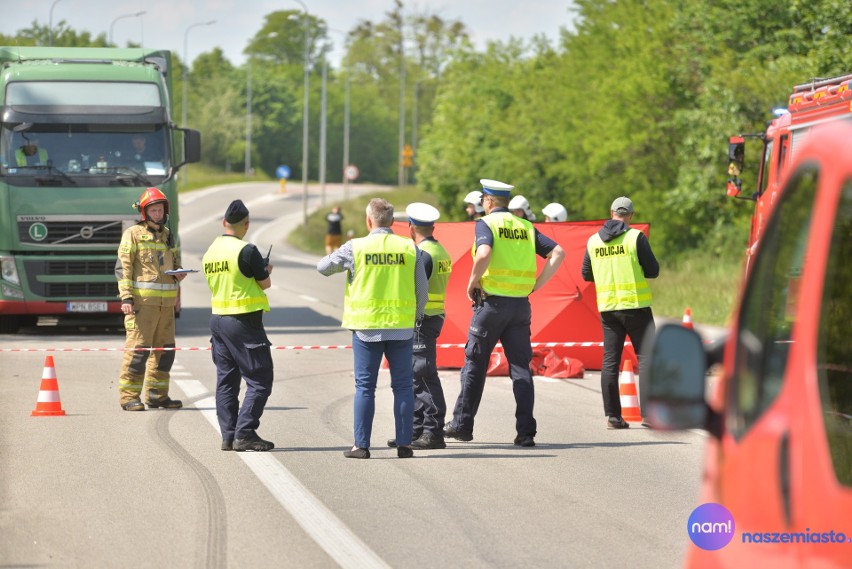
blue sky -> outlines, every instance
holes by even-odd
[[[290,0],[16,0],[14,10],[5,9],[0,20],[0,32],[9,35],[29,26],[36,20],[43,25],[49,24],[52,6],[54,25],[63,19],[76,31],[88,31],[95,35],[113,30],[113,41],[122,46],[131,41],[150,47],[176,50],[183,58],[184,38],[186,34],[189,60],[218,46],[232,63],[239,65],[245,60],[242,51],[248,40],[261,27],[265,15],[276,10],[301,9],[299,2]],[[554,41],[558,40],[560,28],[571,26],[571,0],[403,0],[405,12],[435,14],[447,20],[461,20],[469,30],[476,46],[482,50],[488,41],[505,39],[509,37],[529,38],[540,33]],[[302,0],[310,13],[326,20],[331,28],[348,31],[361,20],[380,21],[393,9],[393,0]],[[187,34],[187,26],[216,19],[214,25],[193,27]],[[145,14],[139,17],[119,17],[145,10]],[[332,33],[331,40],[342,44],[342,37]]]

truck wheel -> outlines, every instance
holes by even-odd
[[[0,333],[5,334],[15,334],[19,331],[21,323],[18,316],[0,316]]]

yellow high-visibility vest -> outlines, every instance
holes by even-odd
[[[243,275],[239,268],[239,256],[246,243],[237,237],[223,235],[216,238],[203,257],[202,263],[205,276],[212,294],[211,306],[213,314],[226,315],[245,314],[261,310],[266,311],[270,310],[267,296],[255,278]]]
[[[414,328],[417,306],[415,283],[416,249],[413,242],[409,239],[389,233],[375,233],[362,238],[353,239],[354,277],[346,286],[342,326],[351,330]]]
[[[632,228],[623,234],[605,243],[596,232],[587,242],[587,249],[590,259],[595,284],[597,303],[599,312],[647,307],[651,305],[652,294],[637,256],[636,245],[640,230]]]
[[[532,292],[536,279],[535,238],[533,226],[529,221],[519,218],[508,212],[495,212],[482,218],[492,231],[494,237],[490,263],[481,280],[483,290],[490,295],[512,297],[526,297]],[[475,245],[471,252],[475,256]]]
[[[436,241],[427,239],[421,242],[418,246],[423,250],[430,254],[432,258],[432,273],[429,279],[428,294],[428,299],[425,309],[425,314],[428,316],[440,315],[445,313],[445,305],[446,290],[452,267],[452,263],[450,255],[442,245]]]

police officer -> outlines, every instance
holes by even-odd
[[[186,274],[169,275],[165,272],[180,267],[180,255],[168,228],[169,201],[158,188],[147,188],[134,206],[141,212],[141,221],[125,230],[119,246],[116,274],[126,334],[125,348],[119,379],[120,406],[126,411],[145,411],[145,406],[141,400],[143,385],[146,390],[145,397],[148,407],[173,409],[182,408],[182,401],[169,398],[170,371],[175,357],[175,320],[174,309],[177,299],[178,283]],[[150,351],[151,347],[168,349]]]
[[[317,271],[326,276],[347,271],[342,327],[351,329],[356,389],[354,400],[354,446],[343,453],[346,458],[368,459],[373,418],[375,413],[375,393],[379,369],[383,356],[388,359],[394,402],[395,436],[398,458],[409,458],[414,455],[411,447],[414,403],[412,359],[415,322],[422,317],[428,296],[424,257],[411,240],[394,234],[391,229],[394,207],[384,199],[374,197],[366,207],[366,223],[369,233],[366,237],[353,239],[319,261]]]
[[[223,220],[224,234],[216,238],[203,256],[203,270],[212,294],[212,315],[210,321],[212,357],[217,369],[216,408],[222,439],[221,450],[226,451],[270,451],[275,443],[260,438],[256,432],[273,384],[273,366],[269,341],[263,325],[262,314],[271,310],[265,292],[271,285],[272,265],[263,257],[255,246],[242,241],[249,228],[249,211],[240,199],[233,201],[227,209]],[[242,406],[239,401],[241,378],[245,378],[246,390]]]
[[[628,197],[619,197],[611,204],[611,219],[607,220],[602,228],[588,239],[582,266],[583,280],[595,283],[597,302],[603,328],[604,350],[601,373],[601,388],[608,429],[629,429],[629,424],[622,417],[618,380],[618,376],[625,338],[629,336],[635,352],[640,357],[640,369],[644,358],[642,350],[643,343],[653,336],[655,328],[651,306],[651,291],[646,279],[658,277],[659,264],[643,231],[628,226],[634,214],[634,204]]]
[[[555,274],[564,258],[564,252],[558,244],[535,229],[530,222],[512,215],[507,208],[512,186],[495,180],[482,179],[484,208],[487,214],[476,223],[473,265],[467,287],[467,295],[475,304],[465,350],[465,364],[461,371],[461,389],[454,409],[453,420],[445,427],[444,436],[466,442],[473,439],[474,418],[481,400],[491,354],[498,340],[502,343],[509,365],[516,405],[516,446],[532,447],[537,430],[536,421],[533,415],[534,389],[529,365],[532,358],[530,335],[531,311],[528,295],[542,286]],[[536,278],[536,254],[547,260],[542,271]]]
[[[412,239],[423,254],[425,269],[428,280],[428,298],[423,319],[417,321],[414,333],[413,360],[414,379],[413,383],[415,398],[412,449],[441,449],[446,447],[443,432],[446,410],[446,404],[436,364],[436,341],[441,332],[445,318],[444,302],[446,290],[452,268],[451,256],[433,236],[434,224],[440,217],[438,210],[429,204],[414,202],[405,209],[409,219],[409,231]],[[396,440],[392,439],[387,442],[390,447],[396,447]]]

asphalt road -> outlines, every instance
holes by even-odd
[[[667,434],[636,426],[626,431],[609,431],[604,426],[598,373],[587,371],[584,379],[536,379],[537,447],[514,448],[514,405],[509,378],[490,378],[477,418],[475,438],[471,443],[451,442],[446,450],[417,452],[414,460],[400,460],[383,442],[393,436],[392,400],[386,371],[380,377],[370,461],[346,460],[341,453],[352,444],[352,357],[349,349],[275,349],[275,385],[258,432],[277,444],[273,453],[221,453],[213,399],[215,372],[208,350],[209,292],[200,273],[182,283],[183,312],[177,324],[178,346],[186,349],[177,353],[171,396],[184,399],[183,411],[122,412],[116,391],[123,335],[107,327],[29,329],[16,336],[0,336],[0,347],[7,349],[101,349],[114,351],[0,352],[0,567],[392,567],[679,567],[687,541],[686,522],[697,501],[705,436],[695,432]],[[252,230],[248,237],[264,251],[272,244],[273,286],[268,292],[273,309],[264,320],[274,346],[348,346],[351,336],[340,328],[344,276],[324,277],[314,271],[317,258],[292,251],[284,244],[285,235],[302,220],[301,193],[279,194],[277,184],[245,184],[194,192],[181,197],[184,267],[197,268],[208,243],[221,231],[220,218],[230,200],[241,197],[252,212]],[[64,417],[32,417],[47,353],[54,357]],[[459,392],[458,370],[443,370],[441,378],[450,406]],[[343,194],[339,186],[329,185],[329,201]],[[311,188],[311,209],[318,202],[318,192]]]

